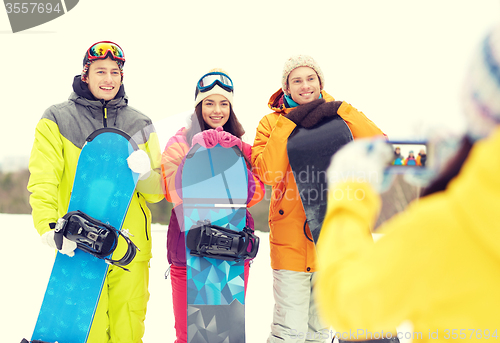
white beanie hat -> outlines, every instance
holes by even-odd
[[[321,90],[324,88],[325,78],[324,80],[324,75],[321,69],[314,59],[310,56],[306,55],[296,55],[290,57],[285,63],[283,70],[282,77],[282,89],[285,94],[290,95],[287,89],[288,87],[288,77],[291,72],[295,69],[299,67],[310,67],[315,71],[319,78]]]
[[[463,108],[467,124],[467,133],[469,137],[475,140],[488,136],[500,122],[500,25],[490,32],[485,38],[474,56],[464,84],[463,95]]]
[[[197,86],[195,94],[195,100],[194,107],[195,107],[202,101],[206,98],[212,95],[216,94],[224,96],[230,103],[232,107],[233,103],[233,93],[232,91],[230,92],[224,89],[218,85],[215,85],[213,88],[205,92],[200,92]],[[207,73],[215,72],[224,73],[222,74],[228,75],[225,71],[219,68],[215,68],[211,70]]]

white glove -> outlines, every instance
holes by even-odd
[[[63,245],[61,250],[59,250],[60,253],[68,255],[68,256],[73,257],[74,255],[74,251],[77,247],[77,243],[70,240],[65,237],[63,237]],[[51,230],[45,233],[41,236],[42,243],[43,243],[54,249],[57,249],[54,237],[55,230],[51,229]]]
[[[127,158],[127,162],[130,169],[134,172],[139,174],[139,180],[145,179],[149,177],[151,170],[150,160],[148,154],[144,151],[139,149],[135,151]]]
[[[356,182],[369,182],[378,193],[383,189],[382,185],[386,183],[384,179],[384,171],[391,161],[393,156],[392,148],[387,144],[385,140],[379,138],[373,139],[357,139],[347,144],[332,156],[332,161],[327,171],[327,175],[329,187],[333,187],[336,183],[349,181]]]

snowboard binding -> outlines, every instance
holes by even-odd
[[[259,243],[259,238],[251,232],[251,230],[245,227],[242,231],[236,231],[216,225],[212,225],[208,219],[204,221],[200,221],[189,229],[186,239],[186,245],[191,251],[191,255],[196,256],[207,257],[237,262],[242,260],[251,259],[255,257],[258,251]],[[249,252],[248,250],[249,245],[251,247]]]
[[[120,267],[128,271],[124,266],[129,264],[135,256],[138,248],[130,239],[127,233],[122,230],[118,230],[112,226],[93,218],[78,210],[69,212],[57,221],[55,225],[55,230],[54,239],[58,250],[62,249],[63,237],[75,242],[78,248],[100,259],[103,259],[106,263]],[[128,245],[128,249],[121,259],[115,260],[108,258],[115,250],[120,236],[124,238]]]

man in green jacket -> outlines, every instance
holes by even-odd
[[[116,43],[104,41],[94,44],[85,54],[82,73],[73,79],[73,91],[67,101],[50,107],[46,110],[36,127],[34,142],[29,163],[30,177],[28,187],[34,225],[42,237],[42,241],[51,247],[55,247],[53,224],[67,212],[79,155],[87,137],[95,130],[105,127],[113,127],[129,133],[148,157],[141,167],[149,171],[141,175],[127,213],[123,227],[128,229],[133,236],[133,240],[139,249],[132,263],[127,266],[131,273],[114,266],[110,266],[95,315],[88,340],[95,343],[106,342],[141,342],[144,331],[144,322],[149,294],[148,290],[149,276],[149,261],[151,257],[151,213],[146,204],[160,201],[163,197],[160,180],[160,153],[158,139],[150,118],[129,106],[123,83],[123,68],[125,57],[122,49]],[[60,252],[72,256],[76,247],[75,243],[65,239]],[[115,256],[123,256],[127,247],[124,242],[120,242],[115,252]]]

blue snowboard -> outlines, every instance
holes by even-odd
[[[214,225],[228,227],[233,230],[241,231],[246,226],[246,211],[248,188],[248,178],[246,165],[241,151],[237,148],[224,148],[219,145],[209,149],[196,144],[187,155],[182,171],[182,191],[185,231],[186,237],[190,228],[201,220],[209,220]],[[245,343],[245,314],[244,261],[236,262],[190,255],[190,250],[186,246],[187,276],[187,321],[188,343]]]
[[[90,216],[114,227],[119,230],[122,225],[137,183],[138,175],[130,170],[126,160],[131,153],[138,148],[126,133],[116,129],[106,128],[97,130],[89,136],[80,154],[69,205],[68,212],[80,210]],[[73,343],[86,343],[108,267],[108,263],[76,248],[73,258],[58,252],[31,340],[38,340],[46,342]]]
[[[287,147],[288,158],[295,178],[300,195],[302,204],[306,215],[308,225],[312,235],[312,239],[308,238],[316,243],[319,237],[322,224],[326,213],[327,203],[327,187],[326,171],[330,163],[332,156],[344,145],[353,140],[352,134],[349,128],[345,122],[339,115],[325,119],[316,125],[310,128],[306,128],[297,126],[288,138]],[[306,233],[304,224],[304,233]]]

